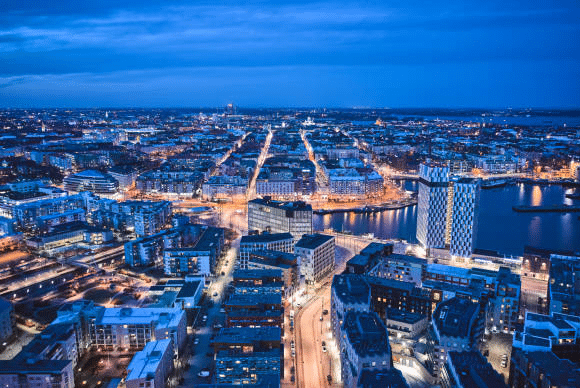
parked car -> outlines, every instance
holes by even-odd
[[[197,373],[198,377],[209,377],[210,375],[210,371],[206,369],[201,370],[198,374]]]
[[[195,338],[194,341],[194,345],[200,344],[199,343],[199,338]]]
[[[327,315],[328,314],[328,310],[326,309],[324,309],[322,313],[324,314],[322,315]]]

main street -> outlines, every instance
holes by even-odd
[[[297,387],[302,388],[333,386],[340,386],[340,360],[337,345],[330,333],[330,313],[323,315],[324,310],[330,311],[331,284],[333,275],[343,273],[346,262],[353,255],[352,251],[337,246],[336,269],[322,283],[320,287],[314,291],[312,296],[308,301],[298,312],[295,318],[296,322],[296,357]],[[322,341],[325,341],[326,352],[322,351]],[[327,380],[328,375],[332,375],[332,385]]]

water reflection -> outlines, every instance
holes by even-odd
[[[514,213],[511,208],[514,204],[535,205],[560,204],[564,203],[564,195],[569,191],[559,186],[542,186],[520,184],[499,189],[482,190],[480,200],[479,226],[476,245],[478,248],[495,250],[509,254],[522,254],[524,245],[531,245],[548,249],[580,251],[580,221],[577,213],[570,214],[554,213]],[[351,213],[347,216],[343,213],[314,217],[314,229],[332,228],[336,230],[351,231],[356,234],[374,233],[375,236],[383,238],[398,238],[415,242],[417,206],[374,214],[359,214]]]

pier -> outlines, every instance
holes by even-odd
[[[524,213],[543,212],[545,213],[550,212],[568,213],[575,212],[580,212],[580,206],[572,205],[549,205],[547,206],[512,206],[513,211],[518,212]]]

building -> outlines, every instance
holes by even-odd
[[[548,295],[548,286],[550,274],[550,259],[551,251],[525,246],[524,253],[521,269],[521,289],[520,310],[523,316],[527,311],[531,312],[544,314],[549,312]]]
[[[418,202],[417,225],[417,239],[425,249],[445,247],[445,238],[448,197],[449,171],[448,167],[442,165],[430,164],[421,164],[419,172],[419,187]]]
[[[451,210],[451,214],[447,214],[447,227],[448,235],[446,243],[449,244],[451,256],[455,256],[463,258],[470,258],[475,247],[478,223],[480,186],[480,181],[476,179],[466,178],[462,178],[451,183],[449,187],[449,198],[453,199],[448,205],[448,210]]]
[[[385,256],[390,256],[393,252],[394,246],[392,243],[386,244],[372,242],[359,252],[360,253],[349,260],[346,265],[346,272],[358,274],[370,274],[377,265],[382,261]]]
[[[171,308],[178,307],[182,309],[192,309],[198,306],[201,299],[204,287],[204,282],[201,278],[185,276],[185,280],[177,279],[171,279],[163,283],[159,283],[149,288],[149,296],[156,301],[149,307],[164,307]]]
[[[476,349],[483,334],[483,322],[479,314],[480,310],[480,305],[467,299],[457,298],[453,298],[439,304],[433,314],[432,323],[434,347],[432,357],[433,369],[433,373],[435,377],[444,378],[442,372],[447,360],[447,356],[450,351],[463,352]]]
[[[374,388],[378,387],[399,388],[410,388],[399,369],[391,368],[389,369],[363,369],[359,376],[357,387],[360,388]]]
[[[290,253],[294,252],[294,239],[291,233],[286,232],[284,233],[266,233],[250,235],[241,237],[239,250],[238,253],[238,263],[239,268],[244,269],[248,268],[248,262],[250,255],[254,252],[264,250],[269,250]]]
[[[312,206],[301,201],[291,202],[286,202],[272,201],[268,196],[263,199],[256,199],[248,202],[248,230],[252,231],[276,233],[291,233],[296,243],[304,234],[312,234]]]
[[[119,188],[125,190],[135,187],[135,182],[138,176],[139,172],[137,168],[133,166],[129,165],[119,165],[113,167],[108,170],[108,174],[116,180],[119,184]]]
[[[186,313],[180,307],[172,308],[111,308],[95,307],[93,311],[87,312],[89,319],[89,333],[91,344],[100,349],[113,349],[120,347],[135,350],[143,349],[151,341],[166,339],[171,339],[176,349],[182,348],[186,339]]]
[[[425,332],[429,324],[429,321],[426,315],[417,314],[399,310],[400,309],[389,308],[386,312],[386,325],[389,331],[389,335],[396,338],[415,339]]]
[[[8,340],[12,336],[13,332],[14,319],[13,314],[13,308],[12,304],[8,301],[0,297],[0,341],[4,342]]]
[[[412,256],[395,254],[391,254],[386,256],[381,257],[380,261],[369,272],[370,275],[388,279],[390,279],[414,283],[418,286],[421,286],[424,271],[427,265],[427,260]]]
[[[369,284],[371,292],[371,304],[373,311],[377,312],[383,319],[386,319],[387,309],[397,309],[406,312],[415,313],[431,317],[432,308],[430,297],[430,292],[417,287],[414,283],[371,276],[367,276],[364,280]]]
[[[551,254],[550,260],[549,305],[550,313],[560,313],[580,316],[580,281],[579,277],[580,271],[580,257],[555,254]]]
[[[345,387],[357,387],[359,378],[363,370],[389,369],[393,366],[387,328],[381,319],[376,313],[372,312],[349,311],[345,315],[339,338],[339,344],[341,359],[341,371],[342,379]]]
[[[0,361],[0,386],[4,387],[31,388],[75,388],[72,360],[48,360],[28,359],[24,362],[15,359],[7,361]]]
[[[202,184],[202,199],[211,201],[217,199],[240,199],[245,198],[246,192],[248,185],[248,179],[237,176],[227,176],[224,175],[220,176],[213,176],[206,182]]]
[[[280,357],[280,350],[276,348],[262,351],[256,351],[241,354],[237,352],[227,351],[221,351],[216,354],[215,370],[217,386],[253,386],[257,385],[261,387],[260,383],[263,378],[269,376],[274,375],[277,380],[276,385],[264,385],[264,387],[272,388],[280,386],[280,375],[283,368]]]
[[[127,368],[127,375],[125,382],[127,388],[162,388],[167,386],[167,380],[169,375],[173,369],[173,358],[174,352],[171,338],[147,343],[144,349],[135,354]]]
[[[185,248],[163,249],[163,255],[164,271],[166,275],[183,276],[187,274],[191,274],[206,277],[211,275],[211,265],[212,259],[210,251],[200,250],[194,247],[192,248]]]
[[[508,385],[512,388],[525,388],[529,387],[544,388],[574,388],[580,386],[580,365],[567,359],[560,358],[550,351],[527,351],[514,347],[511,354],[509,380]]]
[[[334,270],[335,262],[335,237],[333,236],[318,234],[313,234],[309,235],[304,235],[296,244],[294,250],[295,254],[299,257],[299,262],[300,276],[304,277],[304,281],[309,284],[313,284],[318,282]]]
[[[460,388],[508,388],[502,376],[496,372],[479,351],[470,351],[464,352],[450,351],[447,358],[447,362],[444,369],[446,385],[449,387]]]
[[[64,189],[71,192],[79,192],[88,191],[93,193],[102,195],[113,194],[117,192],[119,188],[119,184],[117,180],[111,176],[95,170],[87,170],[67,176],[64,180]]]
[[[580,345],[580,317],[576,316],[557,313],[550,315],[546,315],[527,312],[522,330],[514,331],[513,346],[521,349],[525,351],[551,351],[556,346],[569,345]]]
[[[341,327],[346,315],[350,311],[359,311],[361,312],[368,311],[371,304],[370,288],[363,276],[347,274],[340,274],[333,277],[331,289],[331,321],[332,331],[335,339],[339,339]]]
[[[251,253],[247,264],[248,269],[269,269],[280,270],[282,271],[284,290],[284,296],[288,297],[293,294],[298,285],[298,256],[294,254],[284,252],[268,250],[260,250]]]

